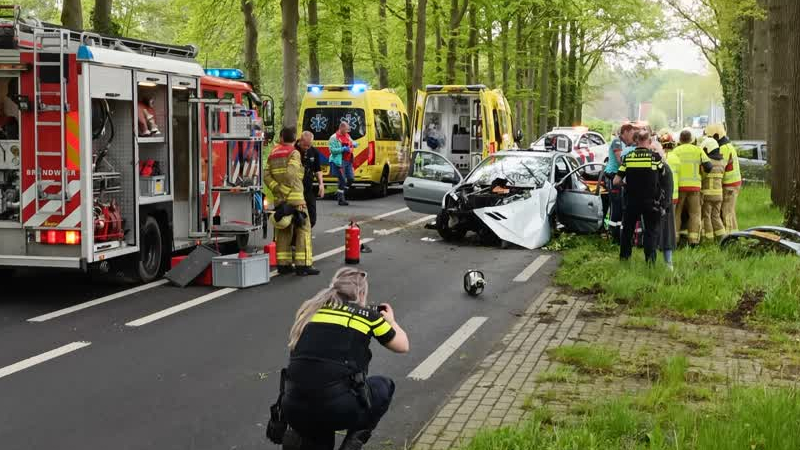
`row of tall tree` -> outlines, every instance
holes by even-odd
[[[581,122],[584,102],[594,95],[597,87],[590,84],[590,76],[609,57],[630,66],[648,59],[649,43],[662,35],[660,5],[650,0],[383,0],[368,2],[344,0],[96,0],[91,8],[92,29],[151,39],[174,39],[197,43],[202,50],[201,59],[211,65],[231,65],[245,68],[248,78],[264,92],[280,93],[283,124],[295,124],[301,91],[307,83],[351,83],[358,80],[380,88],[395,88],[405,99],[409,110],[415,99],[415,92],[426,84],[482,84],[503,90],[512,104],[516,125],[531,139],[554,126]],[[83,28],[82,10],[87,9],[87,0],[63,0],[61,22],[73,28]],[[55,0],[35,1],[40,11]]]
[[[800,133],[800,82],[800,56],[797,51],[800,37],[796,24],[800,16],[800,3],[795,0],[701,0],[690,2],[679,0],[663,0],[666,6],[680,18],[676,29],[695,43],[701,50],[719,76],[723,91],[727,128],[731,138],[766,139],[769,144],[773,202],[787,209],[787,223],[800,230],[800,185],[797,181],[800,170],[800,151],[797,144]]]

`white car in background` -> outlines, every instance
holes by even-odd
[[[556,127],[531,144],[529,149],[535,151],[549,151],[554,150],[572,155],[580,164],[599,163],[603,164],[607,163],[609,145],[602,135],[585,127]],[[601,164],[587,169],[586,174],[587,178],[595,180],[600,178]]]

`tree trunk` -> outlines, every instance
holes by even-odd
[[[550,130],[557,125],[558,115],[559,101],[558,97],[559,93],[559,65],[558,58],[559,30],[558,25],[555,25],[551,34],[549,53],[549,68],[551,72],[549,83],[549,110],[547,123]]]
[[[585,52],[585,31],[580,27],[577,34],[578,48],[578,54],[576,58],[576,66],[574,82],[574,102],[573,123],[578,124],[582,123],[583,96],[584,74],[584,66],[582,63]]]
[[[560,40],[561,52],[560,67],[559,90],[559,109],[558,126],[569,126],[570,123],[568,111],[572,109],[568,98],[568,91],[570,83],[570,76],[568,64],[569,62],[569,56],[567,48],[567,35],[570,31],[570,24],[566,22],[562,25]]]
[[[505,93],[509,94],[509,72],[510,68],[508,47],[509,39],[508,40],[509,25],[507,20],[503,19],[501,22],[501,46],[502,68],[502,88]]]
[[[341,29],[341,39],[340,58],[342,65],[344,84],[353,84],[355,79],[354,68],[354,57],[353,40],[352,23],[350,19],[351,10],[347,0],[342,0],[340,7],[340,17],[339,26]]]
[[[554,24],[550,23],[543,34],[542,45],[542,56],[541,73],[539,85],[540,89],[540,96],[539,101],[540,105],[539,120],[537,135],[544,135],[548,130],[548,122],[550,99],[550,81],[551,69],[550,71],[552,53],[550,50],[551,46],[550,44],[552,40]]]
[[[443,60],[442,55],[444,44],[441,27],[441,12],[438,0],[433,0],[432,4],[433,8],[433,14],[435,41],[435,68],[436,78],[434,79],[434,83],[439,84],[443,84],[443,77],[444,69],[442,65]]]
[[[800,35],[795,28],[800,19],[800,4],[793,0],[769,0],[769,8],[770,68],[770,123],[768,139],[770,152],[772,176],[772,198],[774,203],[787,208],[787,225],[800,230],[800,187],[796,181],[800,173],[800,159],[797,148],[797,138],[800,134],[800,88],[797,81],[800,76],[800,62],[796,50],[800,44]]]
[[[416,91],[422,89],[425,56],[427,11],[427,0],[419,0],[417,14],[416,45],[414,59],[413,87],[411,96],[412,100],[416,94]],[[409,110],[415,107],[414,101],[408,103]]]
[[[92,16],[93,30],[101,34],[110,35],[119,35],[118,31],[112,22],[111,17],[112,0],[95,0],[94,4],[94,8],[92,12]]]
[[[80,0],[64,0],[63,3],[61,15],[61,22],[63,26],[70,29],[79,30],[83,30],[82,6]]]
[[[496,75],[494,66],[495,62],[493,38],[493,21],[487,18],[486,39],[487,63],[487,77],[489,85],[493,90],[496,86]],[[488,9],[485,14],[489,15]]]
[[[479,62],[478,39],[477,8],[474,3],[470,5],[469,12],[469,29],[468,46],[469,50],[468,54],[469,62],[468,72],[469,74],[467,84],[476,84],[479,73]]]
[[[577,57],[578,45],[577,41],[578,35],[576,31],[577,24],[573,21],[570,27],[570,45],[567,72],[569,79],[567,86],[567,106],[561,108],[566,110],[564,125],[570,125],[575,123],[576,86],[577,82]]]
[[[459,38],[461,22],[468,6],[469,0],[461,0],[463,3],[458,0],[451,0],[450,18],[449,23],[450,30],[447,47],[446,70],[446,78],[445,82],[448,84],[454,84],[456,80],[456,68],[458,59],[457,50]]]
[[[389,87],[389,76],[387,64],[388,62],[388,51],[386,17],[387,0],[380,0],[379,7],[379,32],[377,40],[378,44],[379,61],[378,62],[378,70],[379,88],[384,89]]]
[[[746,27],[747,44],[744,65],[746,72],[746,93],[744,139],[766,140],[767,134],[769,110],[769,84],[768,63],[769,47],[768,24],[766,20],[750,19]],[[759,0],[759,5],[765,8],[766,0]]]
[[[319,40],[318,23],[318,0],[308,0],[308,35],[309,57],[309,84],[320,84],[320,71],[318,55],[318,44]]]
[[[244,16],[245,33],[244,44],[244,67],[248,78],[258,93],[261,89],[260,64],[258,49],[258,25],[254,9],[253,0],[241,0],[241,9]]]
[[[414,8],[411,0],[405,0],[405,18],[404,22],[405,28],[405,50],[406,76],[404,82],[406,86],[407,94],[407,101],[406,105],[413,105],[416,93],[413,88],[414,66],[414,31],[413,26]]]
[[[299,17],[298,0],[281,0],[282,24],[283,58],[283,116],[282,123],[284,127],[296,127],[298,116],[298,51],[297,28]]]
[[[513,94],[515,109],[515,116],[519,122],[524,122],[524,101],[527,94],[524,84],[524,79],[526,63],[526,43],[523,37],[526,30],[526,21],[521,7],[519,8],[516,16],[515,25],[516,36],[515,61],[515,88]]]
[[[526,120],[524,130],[524,137],[532,143],[536,138],[534,131],[536,118],[535,103],[536,82],[537,78],[536,61],[537,56],[536,51],[538,44],[538,38],[534,38],[534,41],[528,46],[527,77],[527,86],[529,93],[526,100]],[[522,121],[520,117],[519,122],[522,128]],[[522,147],[526,147],[525,143],[521,143]]]

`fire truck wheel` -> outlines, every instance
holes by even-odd
[[[138,261],[136,267],[138,276],[140,280],[147,283],[153,281],[161,274],[164,256],[164,250],[162,236],[162,232],[158,222],[154,217],[148,216],[140,231],[141,245]]]

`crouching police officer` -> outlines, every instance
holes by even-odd
[[[283,449],[333,449],[335,442],[335,431],[348,430],[340,450],[358,450],[367,442],[381,418],[388,410],[394,391],[394,382],[385,376],[366,376],[371,356],[369,345],[373,337],[386,348],[398,353],[406,353],[409,349],[409,342],[406,334],[396,322],[392,308],[387,304],[367,306],[368,285],[366,272],[353,268],[343,268],[335,273],[330,286],[300,306],[290,333],[290,362],[287,368],[281,407],[289,428],[283,438]]]

